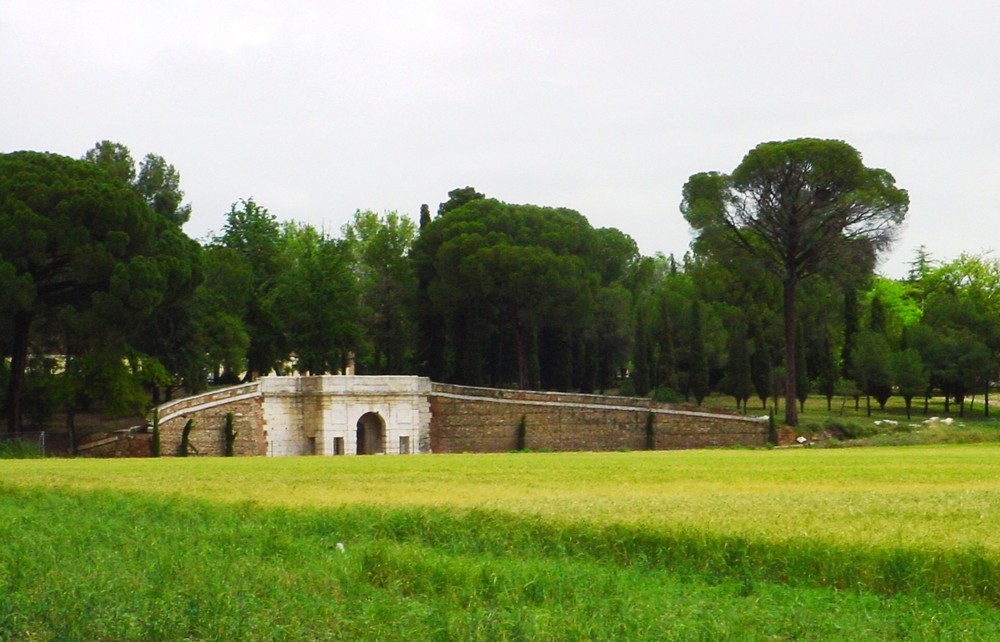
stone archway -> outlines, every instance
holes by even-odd
[[[357,455],[372,454],[383,454],[385,450],[385,438],[386,428],[385,421],[378,412],[367,412],[360,417],[357,423]]]

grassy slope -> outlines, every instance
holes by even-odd
[[[112,461],[56,460],[0,462],[0,611],[0,639],[236,639],[721,639],[1000,639],[996,587],[1000,547],[990,535],[1000,520],[998,446],[982,445],[908,449],[751,451],[480,456]]]

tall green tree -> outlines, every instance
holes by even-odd
[[[852,355],[853,360],[852,369],[853,379],[866,397],[866,412],[870,417],[871,411],[870,397],[874,396],[883,410],[891,389],[891,350],[885,338],[881,333],[866,329],[858,334],[855,349]]]
[[[763,329],[759,324],[754,324],[753,329],[752,341],[753,349],[751,356],[751,376],[754,390],[762,404],[762,408],[767,409],[767,401],[771,394],[772,386],[772,373],[773,365],[771,357],[770,344]]]
[[[839,369],[833,354],[833,348],[828,328],[824,328],[821,335],[820,344],[818,348],[818,354],[816,386],[817,390],[827,401],[827,411],[830,412],[832,408],[832,400],[837,391],[837,384],[840,377]]]
[[[677,339],[677,324],[675,320],[679,312],[676,301],[671,297],[671,292],[660,290],[657,294],[655,299],[657,315],[655,319],[654,339],[655,349],[655,364],[653,382],[654,388],[661,388],[675,393],[679,390],[677,355],[676,345]]]
[[[865,167],[857,150],[841,141],[808,139],[764,143],[751,150],[729,176],[713,172],[693,175],[683,188],[682,213],[698,234],[697,245],[704,251],[719,253],[741,252],[760,262],[782,284],[783,296],[786,413],[785,423],[797,426],[795,336],[797,320],[796,293],[803,278],[830,271],[837,262],[861,260],[870,261],[872,256],[888,247],[908,208],[907,192],[896,187],[894,179],[887,171]]]
[[[429,306],[421,312],[423,320],[438,317],[444,320],[444,355],[446,378],[473,385],[486,381],[499,385],[513,381],[524,388],[544,372],[558,381],[567,381],[565,364],[552,363],[553,358],[596,365],[600,358],[600,344],[593,344],[599,320],[614,320],[615,335],[627,344],[631,339],[630,303],[627,287],[618,283],[601,284],[603,279],[630,261],[602,260],[596,248],[609,247],[580,214],[568,209],[506,204],[493,199],[474,198],[455,208],[443,207],[444,212],[421,229],[413,251],[419,283],[425,284]],[[607,315],[599,318],[595,297],[603,285],[609,288],[602,300]],[[540,345],[540,341],[555,341],[558,345]],[[623,313],[628,322],[618,323]],[[495,367],[509,361],[509,366]]]
[[[695,300],[691,306],[691,331],[690,354],[689,387],[695,398],[696,403],[700,406],[709,391],[709,369],[705,346],[702,319],[702,302]]]
[[[655,367],[651,322],[652,311],[647,302],[643,301],[637,306],[635,320],[635,334],[633,354],[633,363],[632,376],[635,394],[639,396],[645,396],[651,391]]]
[[[996,320],[970,300],[962,298],[957,291],[944,289],[934,292],[928,297],[922,321],[912,328],[911,339],[929,370],[933,384],[944,394],[947,413],[952,399],[960,405],[960,412],[964,415],[964,403],[967,396],[986,387],[991,374],[994,370],[994,363],[983,328]]]
[[[59,319],[114,305],[122,314],[115,326],[126,338],[123,345],[134,339],[132,333],[162,304],[172,269],[180,260],[173,250],[187,246],[181,231],[151,210],[123,177],[90,162],[37,152],[17,152],[0,155],[0,274],[7,277],[0,290],[7,292],[0,298],[7,303],[1,313],[10,332],[8,350],[11,361],[5,404],[8,431],[19,432],[22,425],[22,403],[32,330],[43,325],[60,329]],[[58,329],[49,336],[60,336]]]
[[[747,401],[753,393],[753,386],[751,374],[751,361],[746,328],[746,324],[740,320],[733,324],[729,338],[729,356],[726,377],[730,393],[735,398],[737,406],[745,414],[747,410]]]
[[[930,382],[929,374],[918,351],[913,348],[907,348],[891,354],[891,369],[892,377],[905,404],[907,419],[911,419],[912,398],[916,396],[925,394]]]
[[[231,249],[239,254],[250,268],[250,292],[243,322],[249,337],[249,344],[247,348],[247,361],[244,368],[244,381],[251,381],[259,375],[280,369],[290,352],[281,325],[281,321],[275,309],[268,305],[280,269],[281,229],[274,214],[251,199],[241,199],[230,207],[222,233],[213,240],[213,244]]]
[[[991,355],[980,385],[985,395],[984,413],[989,416],[989,402],[990,382],[996,381],[1000,364],[1000,260],[988,256],[963,254],[956,259],[941,265],[930,273],[930,277],[926,279],[928,289],[953,293],[958,300],[958,305],[951,308],[960,318],[953,324],[967,327],[985,346]]]
[[[310,375],[337,373],[347,367],[351,353],[356,351],[361,336],[358,285],[351,261],[351,252],[345,241],[328,238],[311,226],[291,223],[283,226],[279,243],[278,263],[281,267],[274,277],[274,283],[263,303],[271,318],[276,319],[296,371]]]
[[[360,324],[363,334],[363,353],[357,356],[359,371],[375,374],[402,374],[411,371],[416,344],[415,313],[417,280],[409,254],[416,235],[416,228],[410,219],[395,212],[379,215],[370,211],[357,211],[351,222],[342,229],[346,249],[350,255],[360,291]]]
[[[627,363],[632,347],[632,330],[633,320],[631,306],[631,296],[625,288],[618,286],[598,288],[594,294],[593,307],[594,321],[590,335],[592,340],[590,349],[596,353],[598,372],[598,387],[602,393],[612,386],[614,380]]]
[[[446,316],[443,308],[431,299],[432,282],[436,289],[437,253],[450,231],[450,225],[440,222],[432,225],[429,207],[421,206],[419,233],[412,246],[410,256],[417,282],[415,315],[417,333],[416,372],[439,382],[451,378],[456,360],[453,337],[460,332],[455,328],[470,329],[463,333],[474,343],[476,334],[482,329],[474,320],[474,316],[455,312]],[[449,193],[449,200],[439,204],[438,219],[442,219],[447,213],[475,200],[486,197],[471,187],[453,189]],[[465,350],[459,353],[469,355]],[[472,360],[478,360],[476,354]]]
[[[164,293],[161,308],[139,330],[138,349],[159,361],[167,373],[165,390],[169,399],[173,382],[183,382],[190,392],[198,392],[205,383],[206,355],[197,341],[196,312],[192,295],[202,278],[200,246],[185,236],[172,233],[159,239],[161,244],[171,243],[176,247],[162,250],[181,259],[169,266],[171,273],[166,280],[168,291]],[[83,158],[131,186],[156,214],[179,228],[189,219],[191,205],[182,203],[184,195],[180,188],[180,174],[161,155],[147,154],[137,169],[128,147],[104,139],[85,153]],[[153,403],[159,403],[160,386],[151,381]]]
[[[197,345],[207,360],[207,367],[216,382],[237,383],[245,369],[250,340],[248,329],[244,322],[252,293],[252,268],[248,260],[236,249],[210,244],[204,248],[204,280],[195,293],[196,325],[199,331]]]

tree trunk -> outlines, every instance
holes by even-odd
[[[783,306],[784,318],[785,362],[785,423],[789,426],[798,426],[798,411],[796,389],[796,313],[795,309],[796,279],[792,276],[786,276],[783,286],[784,302]]]
[[[76,455],[78,447],[78,437],[75,424],[75,409],[71,407],[67,409],[65,425],[69,442],[68,447],[70,455]]]
[[[515,319],[514,326],[515,341],[518,369],[518,385],[519,389],[524,390],[528,388],[528,371],[527,348],[523,324]]]
[[[13,338],[11,350],[10,378],[8,384],[6,401],[7,421],[7,432],[12,433],[18,433],[22,431],[22,404],[24,384],[24,378],[27,366],[27,361],[30,326],[32,322],[32,314],[25,312],[17,312],[13,318]]]

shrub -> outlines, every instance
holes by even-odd
[[[178,448],[178,456],[183,457],[188,456],[191,446],[189,440],[190,432],[193,426],[193,419],[188,419],[182,431],[181,441]]]
[[[25,459],[40,458],[44,456],[41,447],[36,441],[18,438],[0,441],[0,459]]]
[[[657,402],[666,403],[682,403],[684,399],[683,395],[677,392],[671,388],[666,386],[660,386],[655,389],[652,394],[652,400]]]
[[[237,433],[233,429],[234,416],[232,412],[227,412],[225,417],[224,438],[225,441],[224,456],[229,457],[234,457],[234,446]]]
[[[846,420],[830,418],[825,421],[824,427],[831,435],[839,439],[859,439],[873,436],[879,432],[878,427],[873,424],[864,424]]]

